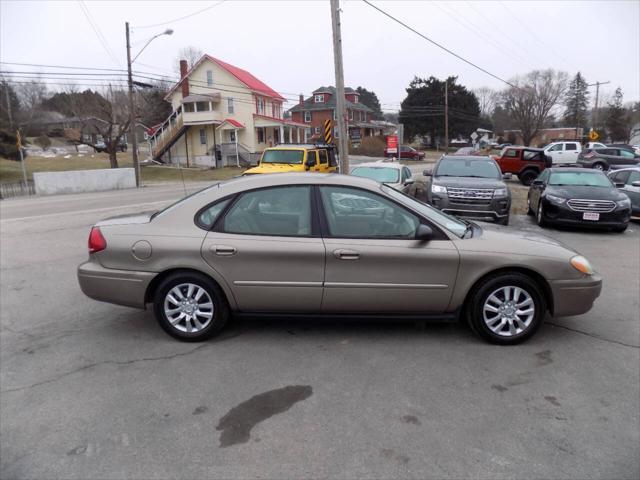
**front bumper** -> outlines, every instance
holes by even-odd
[[[452,214],[459,217],[483,221],[497,221],[508,217],[511,203],[511,197],[503,197],[493,198],[490,202],[485,204],[473,203],[469,201],[466,203],[459,203],[446,196],[432,193],[428,203],[446,213]]]
[[[599,297],[602,287],[602,277],[597,274],[592,274],[578,280],[555,280],[550,282],[550,286],[553,298],[553,316],[566,316],[579,315],[588,312],[592,307],[595,300]]]
[[[617,208],[611,212],[605,213],[600,213],[600,217],[598,221],[583,220],[583,212],[575,211],[569,208],[565,204],[559,205],[546,201],[544,203],[544,214],[546,222],[558,225],[587,227],[590,228],[612,228],[621,227],[625,225],[629,222],[631,214],[630,208]]]
[[[90,259],[78,267],[77,275],[81,290],[90,298],[101,301],[138,308],[145,308],[145,298],[148,286],[157,273],[110,269],[105,268]]]

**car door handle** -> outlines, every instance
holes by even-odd
[[[229,256],[233,255],[237,252],[236,248],[230,246],[220,245],[215,245],[210,248],[211,252],[212,250],[216,255],[221,256]]]
[[[333,252],[335,257],[339,259],[346,260],[358,260],[360,257],[360,253],[352,250],[338,249]]]

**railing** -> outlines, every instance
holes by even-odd
[[[14,182],[0,183],[0,199],[8,198],[12,197],[30,195],[34,195],[35,191],[34,184],[32,180],[28,180],[25,188],[24,182]]]
[[[168,143],[172,141],[177,133],[184,127],[183,119],[181,111],[174,112],[162,125],[154,134],[151,138],[152,146],[152,154],[155,156],[164,150]]]
[[[248,166],[257,164],[261,154],[259,153],[252,153],[249,148],[240,142],[237,143],[237,151],[235,141],[230,143],[223,143],[216,146],[222,157],[227,157],[229,156],[233,157],[237,154],[239,162],[241,166]]]

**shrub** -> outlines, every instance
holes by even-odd
[[[48,136],[44,135],[37,137],[34,141],[35,144],[39,146],[44,150],[46,151],[51,145],[51,141]]]
[[[364,137],[361,141],[360,147],[350,147],[350,154],[357,155],[380,157],[384,157],[384,151],[386,147],[386,143],[383,137],[378,136],[374,137]]]
[[[20,156],[16,144],[16,135],[12,133],[5,130],[0,130],[0,157],[12,160],[20,161]]]

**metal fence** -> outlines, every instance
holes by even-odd
[[[34,195],[35,191],[34,184],[32,180],[28,180],[26,188],[24,182],[14,182],[0,183],[0,199],[8,198],[12,197],[30,195]]]

